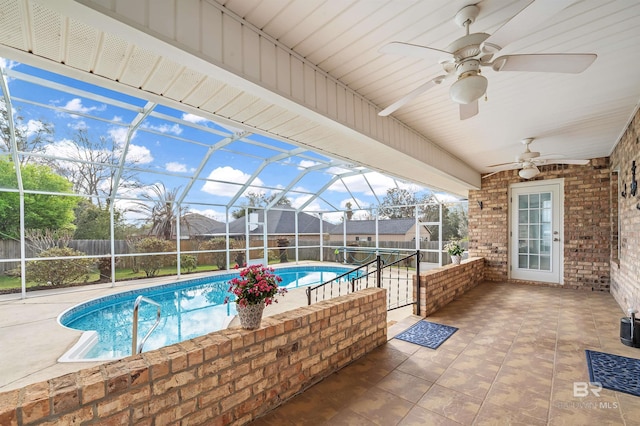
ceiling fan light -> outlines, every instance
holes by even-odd
[[[536,176],[540,173],[539,169],[534,165],[533,164],[529,166],[526,166],[520,170],[518,174],[522,178],[526,179],[530,179]]]
[[[484,95],[488,85],[488,81],[484,76],[476,74],[471,74],[460,78],[450,86],[450,96],[453,101],[460,104],[468,104],[475,101]]]

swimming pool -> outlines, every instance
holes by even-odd
[[[153,287],[120,293],[88,301],[71,308],[58,316],[58,322],[65,327],[85,331],[79,342],[58,361],[87,361],[115,359],[131,355],[133,306],[136,298],[141,295],[153,300],[161,305],[161,318],[159,326],[150,336],[144,346],[144,351],[155,349],[226,328],[236,314],[235,303],[224,304],[225,297],[232,295],[228,292],[228,281],[232,278],[238,276],[237,272],[161,285]],[[275,273],[283,279],[279,286],[290,289],[312,285],[328,281],[351,269],[331,266],[299,266],[278,268]],[[139,307],[138,336],[139,342],[155,322],[157,310],[155,306],[143,303]]]

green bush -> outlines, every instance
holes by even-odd
[[[190,255],[182,255],[181,254],[180,259],[181,270],[185,270],[188,272],[194,271],[197,267],[197,260],[196,256]]]
[[[144,271],[147,277],[154,277],[162,267],[171,264],[173,257],[170,255],[149,255],[137,257],[136,264],[139,269],[140,270]],[[172,251],[174,246],[171,242],[154,237],[147,237],[137,242],[135,245],[136,252],[141,253],[152,253]]]
[[[203,263],[217,266],[220,271],[226,269],[226,242],[225,238],[213,238],[202,243],[201,250],[221,250],[223,251],[212,253],[201,254],[205,260]],[[231,250],[244,247],[243,243],[232,239],[230,242],[230,248]],[[235,261],[234,258],[237,253],[231,252],[231,261],[232,267]]]
[[[27,272],[27,277],[31,281],[54,286],[60,286],[71,283],[82,282],[86,283],[94,265],[94,259],[60,259],[56,260],[36,260],[27,262],[26,268]],[[37,257],[56,257],[83,256],[85,253],[66,247],[62,248],[54,247],[40,253]]]

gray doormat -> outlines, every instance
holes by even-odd
[[[454,333],[458,330],[458,328],[446,325],[421,320],[410,328],[395,336],[395,338],[401,340],[427,347],[432,349],[436,349]]]
[[[604,388],[629,394],[636,396],[640,396],[640,359],[629,358],[617,355],[588,350],[585,349],[589,373],[590,382],[599,382]]]

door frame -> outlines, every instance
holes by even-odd
[[[513,190],[538,186],[558,185],[558,234],[559,238],[558,247],[558,271],[559,277],[558,282],[549,282],[562,285],[564,284],[564,178],[559,178],[555,179],[550,179],[535,181],[518,182],[509,185],[508,194],[508,250],[507,257],[508,255],[508,278],[512,280],[513,267],[513,250],[518,250],[513,244],[513,232],[515,232],[513,228],[513,209],[516,208],[513,199]]]

